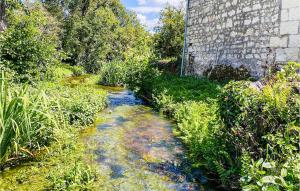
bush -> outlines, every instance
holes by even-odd
[[[99,83],[103,85],[118,86],[123,86],[128,85],[133,89],[135,88],[133,87],[138,87],[141,83],[143,79],[147,78],[151,79],[156,76],[156,70],[152,70],[149,66],[146,60],[135,58],[131,58],[133,59],[129,59],[126,61],[115,61],[108,63],[103,64],[100,73],[100,78]]]
[[[176,120],[178,127],[179,132],[180,130],[180,136],[184,142],[188,147],[193,160],[195,164],[200,162],[199,159],[207,156],[203,155],[204,148],[204,142],[208,141],[209,135],[215,135],[219,128],[219,119],[217,113],[217,104],[212,104],[210,105],[206,103],[202,102],[188,101],[187,101],[174,105],[174,117],[172,117]]]
[[[84,74],[85,74],[84,68],[80,66],[74,66],[70,67],[70,69],[73,73],[74,76],[80,76]]]
[[[73,71],[69,69],[69,68],[62,64],[60,65],[56,65],[48,67],[48,70],[46,74],[46,80],[51,81],[57,81],[61,80],[65,78],[73,75]]]
[[[177,134],[183,141],[187,147],[190,161],[195,168],[199,168],[207,171],[212,178],[218,177],[224,186],[235,188],[238,187],[236,174],[239,169],[234,165],[234,161],[224,145],[223,136],[221,132],[222,124],[219,113],[219,108],[217,100],[217,96],[220,90],[218,84],[210,82],[205,79],[199,79],[188,77],[182,78],[171,76],[160,76],[157,81],[154,81],[153,87],[157,88],[153,92],[152,98],[156,108],[177,122]],[[211,95],[211,99],[207,97]],[[235,182],[229,180],[236,180]]]
[[[235,165],[241,169],[242,178],[241,182],[245,190],[266,190],[270,189],[275,190],[299,190],[300,175],[299,168],[296,164],[299,160],[300,122],[299,114],[300,102],[300,96],[297,92],[295,86],[298,82],[299,76],[296,71],[300,68],[298,64],[292,64],[290,63],[283,71],[266,81],[264,87],[258,88],[249,82],[231,82],[225,87],[221,96],[220,105],[221,116],[224,122],[224,129],[222,129],[226,142],[226,146],[230,151],[231,157],[235,159]]]
[[[102,65],[100,72],[100,78],[99,83],[103,85],[118,86],[125,85],[126,81],[126,79],[129,68],[127,64],[128,63],[126,63],[122,61],[114,61],[112,62],[106,63]]]
[[[106,107],[106,91],[96,89],[92,87],[79,86],[75,86],[74,88],[67,86],[57,86],[53,84],[47,84],[49,85],[42,84],[46,90],[47,94],[49,94],[53,101],[57,100],[64,115],[66,120],[68,121],[70,125],[79,126],[86,126],[94,123],[95,118],[96,114],[102,110]]]
[[[56,48],[58,47],[58,39],[57,34],[58,28],[56,25],[56,21],[46,12],[42,6],[38,4],[35,4],[29,8],[24,7],[17,9],[9,10],[7,14],[8,28],[4,31],[0,33],[0,65],[1,65],[12,70],[17,74],[17,78],[22,81],[30,81],[39,80],[47,70],[48,66],[59,61],[60,55]]]

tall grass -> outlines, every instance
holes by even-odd
[[[0,164],[6,161],[11,156],[17,156],[21,153],[32,156],[31,151],[39,148],[42,146],[47,145],[52,137],[54,124],[51,119],[51,115],[48,113],[49,109],[45,98],[42,93],[37,96],[31,96],[26,86],[19,88],[13,88],[8,85],[3,71],[0,80]]]

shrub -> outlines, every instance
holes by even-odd
[[[69,69],[69,68],[64,65],[56,65],[48,67],[48,69],[46,75],[46,80],[51,81],[56,81],[61,80],[65,78],[73,75],[73,71]]]
[[[106,107],[106,92],[102,90],[96,89],[92,87],[79,86],[75,86],[74,88],[67,86],[58,86],[51,84],[49,84],[45,87],[47,92],[53,100],[51,101],[57,100],[66,119],[71,125],[84,126],[94,123],[95,115],[99,112]],[[43,83],[42,86],[46,86]]]
[[[221,89],[219,84],[207,80],[190,77],[181,78],[170,75],[162,75],[143,71],[138,83],[134,83],[129,87],[134,87],[139,93],[153,104],[159,110],[176,121],[178,126],[178,134],[186,144],[191,161],[194,167],[206,169],[208,174],[218,178],[224,186],[230,189],[238,189],[242,186],[244,190],[299,190],[300,175],[299,156],[300,119],[299,114],[300,102],[299,87],[299,64],[289,63],[282,71],[260,82],[252,83],[247,81],[231,82]]]
[[[189,101],[183,101],[175,102],[173,95],[166,91],[154,98],[155,106],[162,112],[176,121],[177,125],[177,134],[183,141],[187,147],[190,161],[195,168],[206,169],[210,176],[219,178],[224,186],[233,187],[238,187],[236,174],[239,169],[235,167],[234,161],[231,157],[226,147],[224,147],[223,135],[221,133],[222,124],[220,120],[217,101],[213,101],[211,100],[207,102],[203,101],[193,101],[186,99]],[[178,88],[181,86],[175,86]],[[196,91],[196,88],[192,90]]]
[[[254,191],[267,190],[281,190],[296,191],[300,189],[300,156],[299,152],[297,148],[293,146],[297,142],[299,143],[300,130],[298,126],[297,133],[290,139],[294,139],[293,145],[288,138],[278,134],[274,140],[278,143],[273,144],[271,143],[270,145],[278,147],[278,152],[273,155],[274,151],[270,153],[270,155],[265,157],[258,160],[254,160],[247,152],[243,154],[242,163],[241,179],[240,180],[243,190],[250,190]],[[284,153],[281,159],[274,156],[280,154],[284,150],[289,150],[293,152],[288,153]]]
[[[296,71],[300,68],[298,64],[291,63],[275,76],[270,78],[264,82],[264,86],[258,88],[249,82],[230,82],[224,89],[221,95],[220,106],[221,116],[224,122],[224,129],[222,129],[226,146],[230,151],[231,158],[235,158],[235,165],[241,169],[242,178],[241,181],[243,188],[247,190],[299,190],[300,175],[298,165],[294,165],[299,161],[300,121],[299,115],[300,101],[300,96],[295,87],[298,83],[299,75]]]
[[[4,65],[4,67],[9,68],[18,74],[16,77],[23,81],[39,80],[44,74],[46,72],[49,65],[57,62],[60,58],[60,54],[57,50],[58,42],[56,21],[46,12],[42,6],[38,4],[31,5],[33,6],[9,10],[7,14],[8,28],[4,31],[0,33],[0,65]]]
[[[133,90],[135,88],[133,87],[138,87],[145,78],[150,79],[151,79],[156,76],[156,71],[149,67],[148,62],[147,64],[146,60],[135,58],[131,58],[133,59],[129,59],[126,61],[115,61],[103,64],[100,73],[100,78],[99,83],[104,85],[119,86],[129,85]]]
[[[218,118],[216,110],[217,110],[216,104],[212,105],[207,104],[207,103],[191,101],[186,101],[179,104],[174,104],[174,119],[177,121],[178,129],[185,144],[187,144],[191,154],[193,157],[194,161],[198,162],[200,161],[195,161],[200,158],[203,153],[202,152],[203,142],[208,138],[210,134],[214,134],[214,133],[218,128]]]
[[[100,78],[99,83],[105,85],[118,86],[125,85],[126,81],[126,77],[128,72],[129,67],[128,67],[127,63],[126,63],[122,61],[115,61],[107,63],[106,63],[102,65],[102,67],[100,71]]]
[[[71,70],[72,71],[74,76],[80,76],[84,74],[85,74],[84,68],[80,66],[74,66],[70,67]]]

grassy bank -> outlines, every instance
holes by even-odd
[[[218,153],[213,151],[214,149],[219,150],[221,148],[216,148],[218,140],[214,137],[216,132],[221,128],[221,122],[219,113],[218,98],[224,85],[217,82],[213,82],[203,78],[185,77],[181,78],[174,75],[156,74],[154,78],[146,79],[143,80],[136,89],[138,89],[138,94],[150,102],[153,106],[155,108],[170,118],[176,121],[178,128],[174,130],[178,137],[182,139],[188,150],[189,158],[194,168],[207,169],[207,173],[209,173],[211,178],[217,178],[216,166],[214,157],[218,157]],[[211,171],[212,167],[216,170]]]
[[[106,107],[106,91],[93,85],[95,84],[93,76],[86,76],[83,78],[70,77],[77,74],[73,71],[67,68],[63,68],[59,66],[54,70],[56,75],[49,75],[46,81],[40,81],[30,85],[16,84],[8,78],[1,77],[1,121],[4,126],[0,129],[1,139],[1,155],[0,190],[87,190],[96,189],[101,183],[101,178],[100,173],[90,166],[88,162],[92,155],[85,154],[85,150],[80,135],[81,130],[91,126],[96,119],[96,114]]]
[[[140,83],[134,83],[130,86],[152,104],[158,110],[177,122],[176,134],[182,139],[188,150],[190,161],[196,169],[205,169],[208,178],[220,185],[221,189],[265,190],[298,190],[300,181],[299,150],[300,125],[299,112],[300,95],[297,86],[300,77],[296,72],[299,68],[299,64],[289,63],[284,70],[257,83],[253,83],[248,81],[230,82],[226,85],[204,79],[189,77],[180,78],[176,76],[160,74],[151,69],[145,72],[145,76],[152,76],[140,79]]]

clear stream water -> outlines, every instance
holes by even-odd
[[[109,107],[98,116],[100,120],[96,125],[96,131],[91,135],[85,138],[85,144],[87,145],[88,151],[93,153],[97,158],[93,161],[99,166],[101,174],[109,177],[104,184],[107,190],[121,190],[128,191],[151,190],[160,190],[158,191],[168,190],[187,191],[200,190],[189,170],[189,167],[184,154],[184,149],[179,140],[174,137],[172,130],[172,123],[156,113],[151,108],[144,105],[142,100],[136,98],[132,92],[125,90],[111,90],[109,94]]]
[[[206,179],[202,175],[200,171],[195,172],[191,170],[182,144],[173,134],[174,124],[160,115],[144,104],[142,100],[136,98],[132,92],[125,89],[97,86],[96,88],[106,89],[109,93],[109,104],[108,108],[99,114],[96,124],[96,128],[89,128],[83,132],[80,140],[83,140],[86,152],[86,161],[92,165],[92,167],[99,168],[101,191],[159,191],[172,190],[179,191],[212,190],[203,187],[195,182],[206,183]],[[43,190],[44,183],[41,183],[45,177],[36,177],[35,172],[41,170],[38,162],[29,162],[6,171],[0,176],[0,187],[0,191],[3,190],[1,179],[4,180],[4,190],[32,190]],[[14,185],[10,185],[10,179],[23,180],[25,181]],[[47,174],[47,164],[43,170]],[[15,172],[19,172],[17,177],[15,177]],[[30,172],[29,175],[23,173]],[[35,177],[30,177],[32,173]]]

